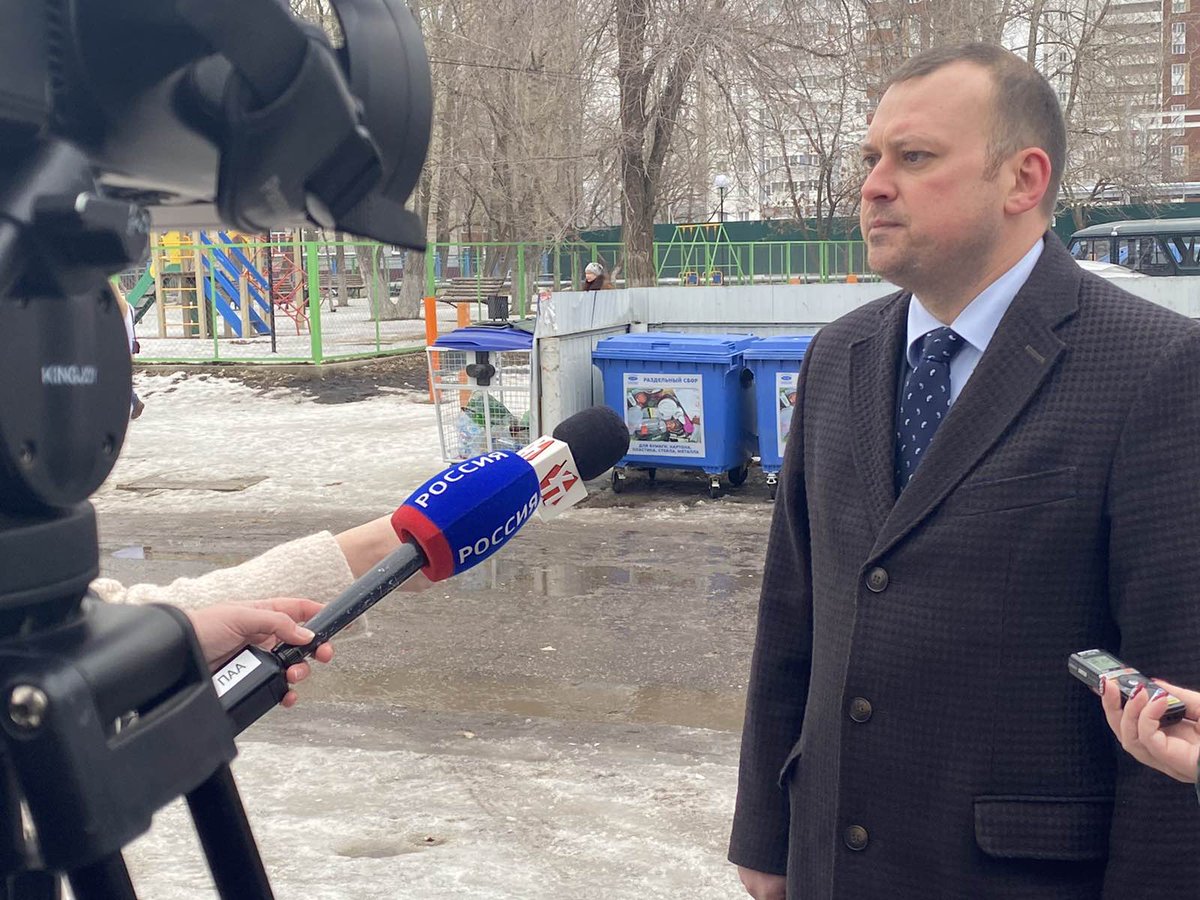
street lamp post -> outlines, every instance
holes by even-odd
[[[730,179],[725,174],[719,174],[714,177],[714,185],[718,191],[719,197],[719,221],[723,223],[725,219],[724,208],[724,198],[730,184]]]

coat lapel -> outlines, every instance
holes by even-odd
[[[854,426],[853,457],[867,494],[867,503],[874,531],[879,533],[896,502],[894,470],[894,439],[896,392],[900,361],[904,350],[909,294],[899,294],[880,310],[880,326],[876,332],[850,345],[850,402]]]
[[[930,445],[927,458],[891,508],[878,534],[872,557],[885,553],[924,519],[951,492],[1004,433],[1039,390],[1066,348],[1053,329],[1076,311],[1082,272],[1056,236],[1047,232],[1045,248],[1029,279],[1014,299],[975,370]],[[894,404],[895,377],[893,373],[886,392]],[[889,453],[893,427],[887,427]]]

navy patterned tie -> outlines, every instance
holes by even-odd
[[[940,327],[929,332],[923,337],[917,366],[908,375],[901,393],[896,424],[896,480],[898,493],[907,485],[928,449],[934,434],[948,412],[950,403],[950,364],[955,355],[965,346],[965,342],[949,327]]]

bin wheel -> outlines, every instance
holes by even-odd
[[[748,477],[749,469],[749,465],[743,464],[744,465],[734,467],[728,470],[727,476],[732,486],[738,487],[745,483]]]
[[[720,497],[721,491],[719,476],[711,476],[709,492],[711,499],[716,499]]]
[[[611,478],[612,489],[614,493],[619,493],[623,490],[625,477],[623,473],[614,467]]]
[[[769,496],[772,501],[776,500],[777,486],[777,482],[772,482],[768,485],[769,491]]]
[[[656,477],[657,469],[652,467],[646,470],[648,479],[652,482],[656,481]]]

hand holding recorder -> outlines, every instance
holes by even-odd
[[[1106,679],[1102,691],[1101,698],[1107,722],[1125,750],[1140,762],[1182,782],[1197,782],[1200,753],[1200,694],[1157,679],[1158,691],[1144,688],[1139,690],[1122,707],[1118,689]],[[1176,699],[1185,706],[1184,717],[1168,724],[1166,718],[1170,701]]]
[[[1159,679],[1152,680],[1106,651],[1095,649],[1071,654],[1068,664],[1069,671],[1100,695],[1107,723],[1126,751],[1140,762],[1180,781],[1191,783],[1197,781],[1200,754],[1200,693],[1180,688]]]

